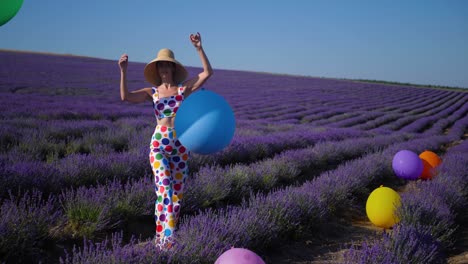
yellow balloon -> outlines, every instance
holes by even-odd
[[[380,186],[380,187],[374,190],[369,196],[367,200],[366,207],[366,212],[369,219],[373,224],[379,227],[386,228],[390,228],[395,224],[399,222],[399,220],[395,213],[396,209],[401,205],[400,195],[392,189],[387,187]]]

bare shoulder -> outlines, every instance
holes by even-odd
[[[153,94],[152,91],[152,87],[148,87],[141,89],[141,90],[145,92],[146,92],[146,93],[149,97],[151,99]]]
[[[183,85],[179,87],[181,88],[183,92],[184,98],[186,98],[192,93],[191,88],[186,85]]]
[[[152,96],[152,87],[148,87],[141,89],[143,90],[150,96]]]

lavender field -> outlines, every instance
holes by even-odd
[[[181,220],[175,234],[179,245],[171,252],[158,252],[149,242],[154,236],[154,193],[148,146],[156,123],[151,102],[136,104],[120,101],[118,61],[81,57],[0,51],[0,187],[0,263],[214,263],[218,256],[233,246],[247,248],[257,253],[267,263],[290,263],[271,254],[283,245],[295,242],[305,231],[323,239],[325,230],[341,225],[352,225],[356,219],[365,219],[365,202],[371,191],[382,184],[399,191],[402,197],[401,220],[391,231],[342,245],[342,254],[332,261],[343,263],[446,263],[451,256],[468,248],[460,248],[468,203],[468,90],[415,87],[236,71],[217,70],[204,87],[225,97],[234,109],[237,127],[233,142],[221,152],[210,155],[193,155],[189,163],[190,174],[182,203]],[[436,152],[443,160],[436,177],[430,181],[407,182],[396,178],[391,167],[393,155],[404,148],[419,153],[425,150]],[[143,78],[144,63],[130,63],[128,69],[129,91],[149,86]],[[201,69],[187,67],[191,77]]]

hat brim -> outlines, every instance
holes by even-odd
[[[178,84],[182,83],[187,78],[188,74],[187,70],[185,68],[181,63],[174,59],[169,57],[164,58],[164,57],[160,58],[157,58],[153,60],[146,65],[144,69],[144,75],[146,80],[150,83],[157,86],[161,85],[161,78],[158,71],[156,63],[159,61],[169,61],[175,63],[176,67],[175,73],[173,77],[173,80]]]

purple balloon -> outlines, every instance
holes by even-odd
[[[423,170],[423,165],[422,161],[417,154],[411,151],[407,150],[401,150],[395,154],[392,164],[393,169],[397,177],[408,180],[414,180],[418,179],[421,174]]]
[[[251,251],[247,249],[241,248],[231,248],[225,252],[220,256],[218,258],[215,263],[216,264],[265,264],[265,263],[258,255]]]

